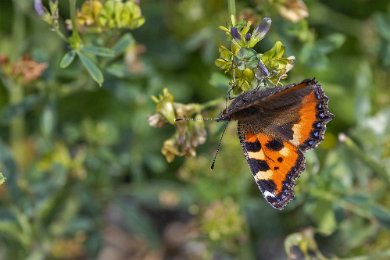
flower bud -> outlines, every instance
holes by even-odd
[[[45,9],[42,3],[42,0],[34,0],[34,6],[36,13],[40,16],[44,16],[45,14]]]
[[[271,26],[272,21],[270,18],[266,17],[265,17],[262,21],[255,29],[253,32],[253,37],[259,40],[263,39],[268,32]]]
[[[240,40],[241,38],[240,34],[239,33],[237,28],[235,27],[231,27],[230,32],[233,38],[237,40]]]

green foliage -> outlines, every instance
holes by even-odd
[[[390,153],[389,32],[389,1],[304,1],[300,0],[256,1],[185,0],[181,1],[149,1],[117,0],[22,1],[0,1],[0,259],[104,259],[108,258],[157,259],[297,259],[388,259],[390,242]],[[228,126],[213,172],[210,166],[223,126],[211,120],[225,107],[225,97],[230,88],[236,95],[254,88],[296,82],[315,76],[329,98],[329,107],[335,118],[328,126],[324,142],[314,151],[306,153],[306,169],[297,182],[295,198],[283,212],[274,210],[265,202],[257,188],[241,150],[234,125]]]
[[[6,179],[3,174],[3,173],[0,172],[0,185],[4,183],[6,180]]]

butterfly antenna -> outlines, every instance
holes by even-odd
[[[228,124],[228,122],[227,122],[224,128],[218,144],[216,152],[213,158],[212,165],[211,163],[211,167],[212,171],[214,168],[214,164],[215,166],[216,159],[221,147],[223,137],[227,128]]]

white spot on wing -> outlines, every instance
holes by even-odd
[[[272,193],[268,191],[264,191],[264,193],[263,193],[265,197],[274,197],[276,196]]]

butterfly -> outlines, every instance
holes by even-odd
[[[294,197],[294,191],[295,183],[301,173],[305,168],[305,161],[304,152],[317,146],[323,140],[327,123],[333,119],[334,115],[329,112],[328,105],[328,99],[315,79],[306,79],[300,83],[278,87],[263,89],[256,88],[234,98],[230,105],[217,116],[216,121],[238,121],[238,135],[244,154],[258,186],[267,202],[277,209],[283,209]]]

